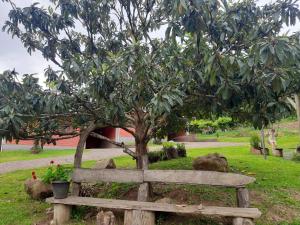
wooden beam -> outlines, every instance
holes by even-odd
[[[81,182],[85,183],[102,182],[110,182],[129,183],[142,183],[143,181],[143,171],[139,170],[129,170],[107,169],[75,169],[72,176],[72,181],[75,182],[81,183]]]
[[[230,173],[226,173],[209,171],[204,171],[182,170],[144,170],[144,182],[159,182],[166,183],[189,184],[197,184],[217,186],[234,187],[243,187],[255,181],[255,178],[250,177],[243,175]]]
[[[108,169],[75,169],[73,173],[73,178],[71,179],[75,182],[126,182],[124,183],[133,182],[137,183],[152,182],[166,183],[187,184],[198,184],[215,186],[236,187],[236,188],[243,187],[255,181],[255,178],[242,175],[238,174],[207,171],[179,170],[121,170],[117,169],[112,170]]]
[[[249,218],[258,218],[261,216],[261,212],[255,208],[246,208],[224,207],[203,206],[199,207],[198,205],[180,205],[161,203],[146,202],[132,201],[123,200],[103,199],[95,198],[79,197],[71,196],[65,199],[60,199],[48,198],[46,201],[49,203],[59,204],[74,205],[94,206],[95,207],[114,209],[131,210],[137,210],[159,212],[166,212],[182,214],[201,215],[210,215],[230,217]]]

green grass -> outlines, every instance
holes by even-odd
[[[270,206],[279,205],[284,208],[291,208],[300,214],[300,202],[290,193],[298,193],[300,196],[300,164],[298,163],[270,156],[266,161],[261,156],[257,156],[249,154],[249,147],[234,147],[195,149],[188,150],[188,157],[186,158],[160,162],[151,165],[150,169],[192,169],[192,161],[195,157],[209,153],[218,152],[226,156],[231,167],[231,171],[245,174],[255,176],[257,180],[254,184],[250,185],[249,189],[265,196],[263,200],[259,202],[255,201],[253,206],[257,207],[263,211],[264,215],[268,212]],[[51,206],[46,203],[30,200],[24,192],[23,187],[24,181],[31,176],[31,170],[26,170],[2,175],[0,175],[0,225],[12,225],[17,224],[24,225],[28,225],[45,218],[45,209]],[[199,194],[204,201],[224,201],[224,205],[233,205],[235,197],[233,190],[229,189],[184,185],[180,187],[187,192],[191,196]],[[113,198],[117,197],[131,186],[125,185],[125,186],[114,184],[111,188],[101,195],[103,196]],[[135,163],[130,157],[119,157],[115,160],[118,168],[134,168]],[[258,222],[259,225],[270,225],[274,223],[264,216]],[[96,162],[90,161],[84,163],[83,167],[90,167]],[[45,168],[35,170],[38,176],[44,173]],[[84,224],[77,220],[72,224]],[[193,204],[193,199],[188,200]],[[291,225],[294,223],[285,223]],[[189,223],[195,225],[198,223]]]
[[[256,177],[256,182],[248,186],[251,193],[251,202],[253,207],[257,207],[263,212],[263,216],[255,223],[259,225],[300,225],[300,163],[270,156],[265,160],[260,156],[250,154],[249,149],[249,137],[254,132],[258,132],[248,128],[243,128],[227,132],[219,132],[218,135],[201,135],[200,137],[204,139],[209,139],[216,138],[220,141],[231,142],[244,142],[244,146],[218,148],[188,149],[188,158],[183,158],[155,163],[150,165],[150,169],[192,169],[192,162],[194,158],[205,154],[217,152],[226,156],[229,162],[231,172],[243,174]],[[24,191],[23,183],[26,179],[31,177],[31,170],[25,170],[23,171],[18,171],[0,176],[0,225],[29,225],[42,220],[46,218],[45,211],[50,205],[43,202],[30,200]],[[162,195],[166,195],[170,192],[179,189],[187,194],[187,202],[190,204],[201,202],[220,202],[225,206],[235,206],[235,194],[233,189],[205,187],[201,186],[182,185],[178,186],[174,185],[169,185],[162,187],[156,187],[155,191]],[[74,150],[59,150],[57,151],[45,151],[39,155],[32,155],[28,151],[8,152],[0,153],[0,162],[38,158],[51,157],[62,155],[74,154]],[[300,141],[299,135],[295,132],[290,130],[280,129],[277,138],[278,146],[282,147],[287,151],[293,151]],[[113,198],[121,198],[124,193],[137,185],[125,184],[114,184],[106,186],[98,197]],[[165,223],[164,217],[158,216],[158,224],[163,225],[179,224],[190,225],[219,224],[214,222],[201,219],[189,218],[185,219],[184,222],[172,223]],[[128,157],[117,157],[115,161],[118,168],[126,168],[130,169],[135,167],[135,161]],[[81,225],[85,224],[82,220],[83,208],[75,214],[75,219],[69,224],[74,225]],[[83,167],[89,168],[95,164],[95,161],[83,162]],[[45,172],[45,168],[35,169],[38,176],[40,176]],[[273,219],[277,217],[277,221]]]
[[[74,149],[70,149],[68,150],[45,150],[38,154],[33,154],[29,151],[31,150],[20,150],[8,151],[0,152],[0,163],[8,162],[13,161],[25,160],[29,160],[43,158],[48,158],[60,156],[70,155],[74,155],[75,151]]]

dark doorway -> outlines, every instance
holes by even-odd
[[[86,144],[86,149],[103,148],[109,148],[116,147],[116,146],[104,140],[101,140],[91,136],[90,135],[87,139]],[[114,128],[108,127],[104,127],[106,128],[97,129],[92,132],[94,132],[102,135],[110,139],[115,140],[116,136],[116,129]]]

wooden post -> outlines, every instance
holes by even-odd
[[[138,201],[142,201],[146,202],[149,201],[150,197],[151,188],[151,184],[149,183],[142,183],[139,188],[138,193]],[[143,155],[142,158],[143,170],[147,170],[148,168],[148,155]]]
[[[71,214],[71,210],[72,206],[60,204],[54,204],[54,215],[53,222],[51,222],[55,225],[60,225],[64,224],[70,220]]]
[[[155,213],[153,212],[137,210],[127,210],[125,211],[124,220],[124,225],[155,225]]]
[[[234,218],[233,221],[233,225],[254,225],[254,224],[253,220],[245,218]]]
[[[149,197],[150,193],[149,195],[150,191],[150,184],[148,183],[145,183],[141,184],[138,190],[138,199],[136,200],[145,202],[149,201],[150,195]]]
[[[239,188],[236,189],[237,199],[237,206],[243,208],[248,208],[250,205],[249,196],[249,192],[247,188],[243,187]]]
[[[261,130],[261,142],[262,146],[261,146],[263,150],[264,159],[267,159],[267,154],[265,146],[265,140],[264,129],[264,125]]]

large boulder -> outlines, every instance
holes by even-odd
[[[103,160],[98,160],[93,168],[96,169],[115,169],[116,167],[115,163],[113,159],[101,159]]]
[[[27,179],[24,184],[24,187],[26,192],[32,199],[41,200],[45,199],[49,197],[53,196],[52,186],[50,184],[46,184],[44,183],[39,179]]]
[[[224,172],[228,172],[229,168],[228,163],[226,157],[223,156],[217,153],[213,153],[215,154],[210,154],[196,158],[193,162],[193,167],[195,170],[212,171]]]

